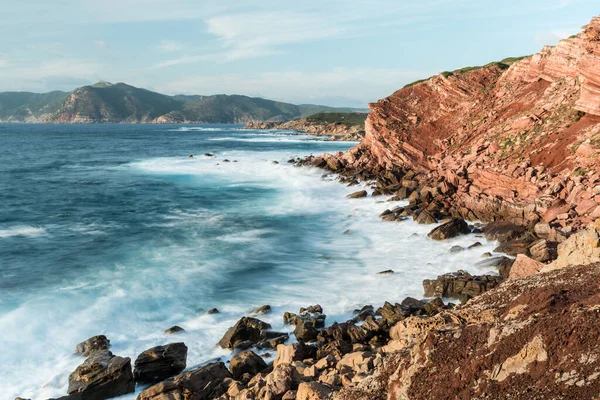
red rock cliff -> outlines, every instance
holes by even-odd
[[[457,189],[450,200],[459,214],[474,219],[493,219],[497,217],[514,220],[524,224],[547,218],[552,204],[559,199],[567,203],[559,217],[551,220],[566,227],[567,223],[576,229],[600,214],[600,18],[594,18],[579,35],[562,41],[555,47],[546,47],[539,53],[508,65],[495,63],[479,68],[442,74],[399,90],[390,96],[370,105],[371,111],[366,123],[366,135],[362,143],[342,157],[351,168],[392,171],[398,169],[420,171],[430,184],[444,182],[451,183]]]

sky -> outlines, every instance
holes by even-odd
[[[360,107],[390,94],[407,83],[445,71],[538,52],[543,45],[552,45],[576,32],[600,11],[598,0],[304,0],[299,2],[286,0],[65,0],[0,0],[0,91],[66,91],[101,80],[126,83],[167,94],[241,94],[291,102]]]

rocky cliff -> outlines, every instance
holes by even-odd
[[[600,213],[600,19],[595,17],[579,35],[562,41],[555,47],[546,47],[539,53],[508,65],[499,63],[442,74],[399,90],[390,96],[370,105],[371,111],[366,121],[365,138],[361,144],[338,158],[345,168],[356,171],[368,170],[380,175],[384,171],[394,173],[399,179],[407,171],[415,171],[421,188],[428,188],[433,195],[460,216],[476,220],[508,219],[523,225],[544,221],[555,225],[566,234],[585,225]]]

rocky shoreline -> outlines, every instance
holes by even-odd
[[[435,203],[429,194],[423,196],[408,172],[399,183],[391,179],[384,185],[380,176],[372,186],[374,196],[388,195],[393,202],[408,197],[408,205],[389,209],[382,213],[383,223],[400,223],[410,217],[420,224],[439,224],[427,235],[433,240],[444,240],[460,235],[473,235],[472,250],[478,248],[477,238],[484,236],[501,244],[496,250],[518,257],[497,256],[482,259],[486,266],[498,268],[498,275],[473,276],[464,271],[451,272],[423,281],[424,300],[408,298],[399,303],[385,303],[379,307],[368,305],[354,311],[354,317],[345,322],[328,324],[325,310],[318,305],[301,308],[298,313],[287,312],[281,317],[294,333],[272,331],[270,324],[260,320],[260,315],[272,312],[268,304],[242,318],[225,333],[217,345],[234,353],[229,363],[216,361],[186,371],[187,345],[177,341],[141,352],[133,364],[131,358],[115,356],[110,350],[110,341],[102,335],[90,338],[76,346],[76,353],[87,358],[70,376],[68,394],[58,400],[98,400],[133,393],[136,385],[150,385],[137,396],[138,400],[205,399],[237,400],[246,399],[415,399],[446,398],[502,398],[506,392],[520,398],[562,398],[568,392],[578,393],[581,399],[600,388],[600,368],[596,373],[590,365],[600,353],[590,342],[600,330],[600,325],[579,332],[576,341],[568,345],[571,358],[557,357],[554,352],[565,351],[559,347],[574,334],[563,324],[558,332],[553,324],[585,320],[600,310],[600,299],[588,281],[600,280],[600,221],[565,240],[552,251],[545,231],[533,230],[505,221],[471,225]],[[335,157],[325,156],[293,161],[299,166],[316,166],[337,172],[339,181],[352,185],[370,180],[364,171],[340,170]],[[164,333],[175,336],[185,331],[174,325]],[[532,386],[532,379],[540,379],[545,385]],[[273,352],[276,358],[270,363],[265,362]],[[451,252],[466,251],[462,248],[451,248]],[[455,299],[460,305],[445,301]],[[586,363],[577,361],[587,356]]]
[[[328,324],[324,309],[317,304],[281,316],[294,333],[274,332],[269,324],[252,315],[241,318],[217,344],[235,353],[228,365],[220,360],[185,371],[187,346],[177,341],[140,353],[132,368],[130,359],[112,355],[106,337],[93,337],[77,346],[77,352],[88,358],[70,375],[67,399],[96,400],[134,392],[135,384],[153,384],[138,395],[137,400],[266,399],[276,400],[357,399],[597,399],[600,392],[600,347],[596,344],[600,329],[600,154],[597,135],[600,123],[600,18],[595,18],[579,35],[508,66],[496,63],[458,74],[443,74],[403,89],[371,106],[362,144],[345,153],[291,160],[293,164],[326,169],[348,186],[369,185],[348,197],[385,196],[390,202],[406,200],[407,206],[392,206],[380,215],[384,223],[402,223],[409,218],[421,224],[441,223],[429,232],[431,240],[443,240],[460,235],[473,235],[473,250],[480,236],[500,242],[495,251],[511,256],[489,257],[481,261],[499,270],[497,275],[474,276],[464,271],[452,271],[423,282],[425,300],[407,298],[396,304],[364,305],[347,322]],[[277,355],[272,363],[264,362],[273,351]],[[445,303],[442,298],[458,300],[461,304]],[[173,326],[168,332],[182,331]],[[470,225],[466,220],[483,222]],[[270,312],[266,305],[259,312]]]
[[[245,129],[287,130],[292,130],[305,133],[316,136],[326,136],[333,141],[361,141],[364,137],[364,126],[356,125],[351,125],[333,122],[329,123],[312,122],[306,118],[302,118],[286,122],[250,122],[246,124]]]

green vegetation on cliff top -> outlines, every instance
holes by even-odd
[[[523,59],[528,56],[523,56],[521,57],[512,57],[506,58],[500,61],[494,62],[489,63],[481,66],[471,66],[465,67],[451,71],[444,71],[440,73],[442,75],[447,78],[451,76],[465,73],[483,68],[495,66],[503,70],[507,69],[514,63]],[[430,76],[429,78],[421,79],[410,83],[404,86],[404,88],[407,88],[428,80],[432,78]]]

